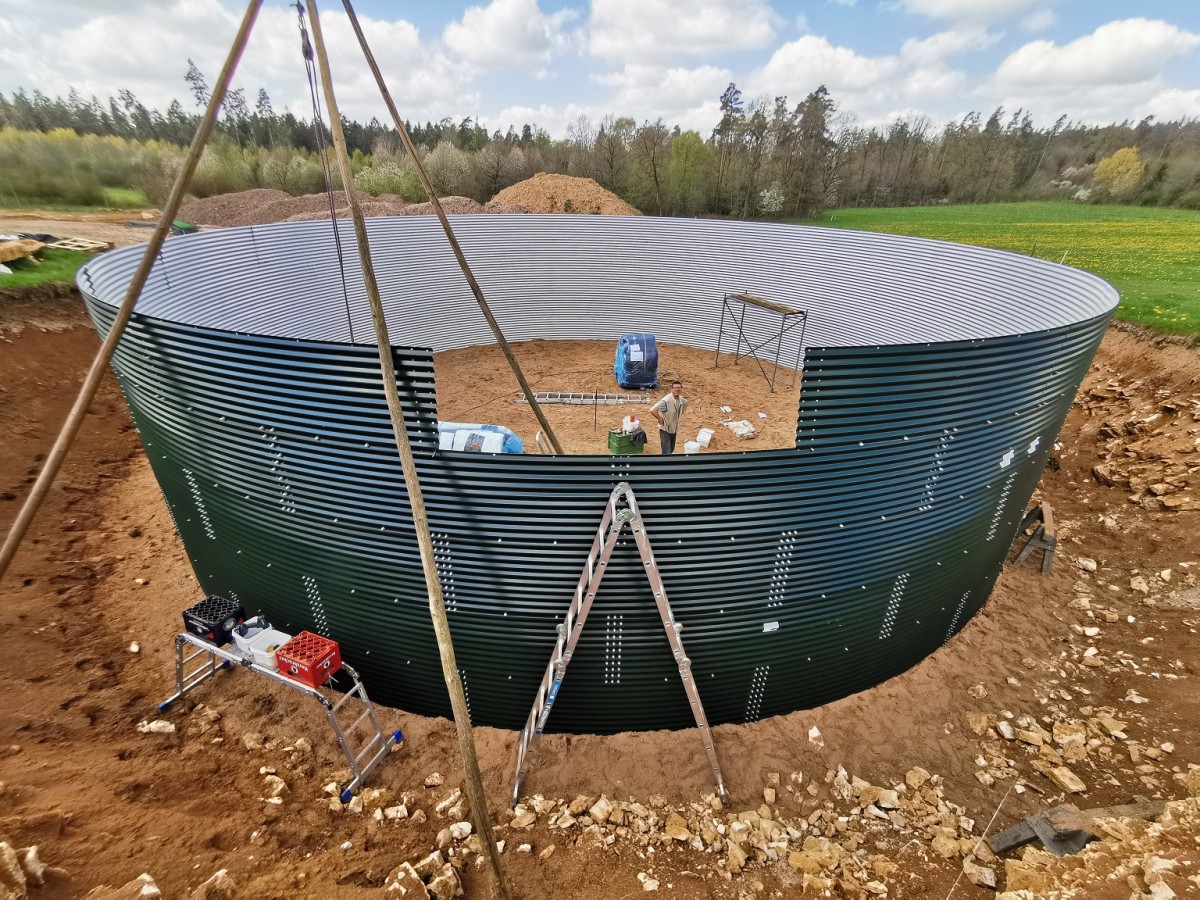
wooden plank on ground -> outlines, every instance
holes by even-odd
[[[108,249],[113,246],[111,242],[102,241],[82,238],[64,238],[57,241],[52,245],[54,249],[59,249],[83,252],[96,252]]]

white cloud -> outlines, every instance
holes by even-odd
[[[997,69],[996,80],[1001,86],[1080,86],[1133,84],[1150,79],[1160,73],[1168,60],[1188,53],[1200,45],[1200,34],[1188,32],[1166,22],[1136,18],[1107,23],[1093,32],[1060,47],[1051,41],[1044,40],[1028,43],[1007,57]]]
[[[832,45],[825,37],[805,35],[780,47],[764,67],[751,78],[751,89],[774,95],[785,94],[799,99],[824,83],[836,97],[839,91],[859,92],[873,89],[893,78],[900,71],[897,57],[869,57],[861,55],[850,48]]]
[[[718,107],[717,99],[735,76],[730,70],[712,66],[703,66],[695,68],[666,67],[649,64],[627,64],[621,71],[593,77],[593,81],[614,90],[607,100],[610,109],[620,115],[631,115],[639,122],[661,118],[669,125],[678,123],[683,128],[712,128],[712,121],[697,124],[696,111],[711,103],[714,109]]]
[[[176,98],[189,110],[197,109],[183,77],[192,58],[212,87],[225,60],[243,12],[230,9],[215,0],[173,0],[169,2],[21,5],[19,13],[0,17],[0,35],[6,51],[0,55],[0,84],[37,88],[50,95],[66,96],[73,87],[86,98],[95,93],[101,100],[129,87],[147,107],[163,110]],[[387,22],[359,15],[359,21],[403,117],[420,119],[469,114],[480,102],[467,74],[440,50],[422,41],[417,28],[405,20]],[[267,89],[277,113],[287,110],[303,118],[312,117],[295,11],[289,8],[267,7],[260,12],[232,85],[244,89],[251,106],[260,87]],[[339,105],[346,116],[364,121],[374,116],[386,121],[386,111],[345,14],[330,10],[321,15]]]
[[[468,7],[461,20],[450,23],[443,31],[442,40],[448,49],[467,62],[482,68],[500,68],[523,69],[545,67],[554,55],[568,47],[571,38],[563,29],[577,14],[572,10],[563,10],[548,16],[542,13],[536,0],[494,0],[487,7]]]
[[[690,56],[705,56],[764,47],[773,40],[781,19],[764,0],[694,0],[685,5],[669,0],[592,0],[588,48],[593,55],[615,62],[638,62],[650,59],[663,61]]]
[[[1041,9],[1030,13],[1021,20],[1021,27],[1025,30],[1031,32],[1043,31],[1054,25],[1057,20],[1055,13],[1049,9]]]
[[[911,12],[937,19],[985,23],[1000,21],[1012,17],[1045,0],[901,0],[903,7]]]
[[[904,42],[899,55],[906,65],[923,66],[931,65],[972,50],[981,50],[996,43],[999,37],[983,28],[966,26],[961,28],[940,32],[923,39],[910,39]]]
[[[1044,89],[1028,88],[1005,95],[997,95],[996,103],[1011,111],[1021,108],[1033,111],[1035,121],[1048,126],[1058,114],[1066,113],[1072,121],[1091,123],[1138,121],[1152,114],[1161,122],[1194,118],[1200,98],[1200,90],[1185,90],[1169,87],[1156,80],[1134,84],[1078,86],[1051,85]]]
[[[993,100],[980,94],[980,86],[952,63],[954,59],[995,44],[997,36],[980,26],[960,25],[924,39],[906,41],[895,55],[869,56],[861,54],[848,47],[832,45],[826,38],[809,34],[780,47],[764,67],[740,82],[747,98],[787,96],[792,105],[824,83],[839,109],[852,115],[864,126],[886,125],[898,117],[911,118],[923,114],[935,119],[956,118],[971,109],[989,108]]]

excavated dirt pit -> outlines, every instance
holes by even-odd
[[[949,645],[895,680],[826,706],[754,724],[713,729],[733,805],[721,813],[704,804],[712,786],[695,732],[632,733],[607,737],[547,735],[527,781],[528,814],[514,818],[508,807],[516,734],[476,728],[479,757],[514,896],[625,898],[648,891],[683,897],[882,896],[886,897],[994,897],[961,873],[978,839],[1063,802],[1090,809],[1147,797],[1180,802],[1162,826],[1114,824],[1093,851],[1057,863],[1035,852],[973,857],[1005,884],[1046,896],[1069,882],[1081,897],[1127,897],[1160,880],[1182,897],[1200,891],[1194,836],[1200,756],[1197,629],[1200,625],[1200,513],[1195,508],[1200,468],[1200,356],[1195,349],[1111,329],[1060,437],[1059,468],[1047,470],[1038,494],[1054,503],[1061,545],[1051,576],[1040,576],[1035,561],[1006,569],[987,605]],[[0,842],[38,849],[45,884],[23,887],[30,897],[76,897],[150,873],[166,897],[186,897],[221,869],[245,897],[349,897],[382,895],[389,872],[436,849],[458,866],[467,897],[488,897],[488,879],[470,842],[446,836],[455,804],[441,805],[464,778],[451,722],[385,710],[384,725],[404,728],[406,743],[372,778],[365,810],[332,802],[324,789],[344,768],[319,708],[297,694],[240,672],[226,674],[165,715],[174,734],[138,732],[173,686],[172,636],[199,593],[114,380],[108,376],[61,474],[0,589]],[[0,530],[15,518],[98,344],[75,297],[0,307]],[[666,346],[661,363],[677,370],[694,400],[685,431],[707,424],[717,406],[768,412],[769,427],[794,428],[795,392],[764,399],[762,376]],[[469,349],[437,359],[443,417],[505,422],[531,438],[532,414],[515,405],[500,364]],[[527,344],[518,351],[539,390],[611,388],[611,346]],[[604,429],[627,410],[567,410],[561,433],[581,432],[582,452],[603,452]],[[735,372],[760,394],[739,399],[727,380]],[[289,788],[268,803],[272,772]],[[1082,792],[1068,792],[1064,769],[1080,779]],[[407,818],[372,812],[404,803]],[[605,820],[602,793],[620,809]],[[787,412],[759,406],[774,398]]]
[[[793,369],[779,366],[772,394],[769,379],[774,367],[767,363],[764,375],[753,358],[742,358],[735,366],[732,354],[722,353],[718,366],[713,352],[658,343],[661,385],[644,392],[619,386],[613,374],[614,341],[536,341],[513,344],[513,351],[533,391],[648,396],[648,402],[625,402],[614,405],[542,403],[542,409],[567,454],[608,454],[608,429],[620,429],[624,416],[636,416],[649,438],[644,452],[659,453],[658,425],[648,408],[669,391],[671,381],[680,380],[689,402],[682,417],[675,453],[684,453],[684,441],[695,439],[701,427],[714,430],[708,452],[730,452],[794,447],[800,382]],[[539,427],[530,405],[516,401],[521,389],[498,346],[479,346],[435,354],[439,420],[504,425],[521,436],[526,453],[538,453],[534,438]],[[739,438],[723,421],[749,421],[757,433],[748,438]]]

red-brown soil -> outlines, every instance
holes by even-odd
[[[1200,623],[1200,511],[1156,507],[1147,489],[1096,484],[1091,469],[1155,463],[1154,478],[1184,478],[1167,496],[1193,495],[1200,421],[1200,357],[1192,346],[1161,345],[1115,329],[1109,333],[1062,435],[1058,470],[1047,470],[1039,493],[1055,505],[1061,547],[1049,578],[1032,563],[1005,570],[989,603],[948,646],[899,678],[827,706],[749,725],[713,729],[734,811],[759,810],[774,772],[782,776],[770,817],[797,830],[778,861],[751,859],[737,872],[724,855],[659,836],[669,806],[693,820],[711,785],[694,732],[545,737],[525,787],[548,798],[607,797],[646,804],[658,823],[601,847],[582,826],[543,813],[527,831],[507,825],[516,734],[479,727],[476,740],[508,881],[520,897],[638,897],[652,877],[670,897],[797,896],[805,884],[849,896],[936,897],[991,895],[961,878],[962,859],[987,827],[992,834],[1035,812],[1069,801],[1083,808],[1130,802],[1136,794],[1175,800],[1188,796],[1187,776],[1200,760],[1197,628]],[[173,688],[173,641],[181,610],[200,597],[114,380],[107,378],[62,473],[0,589],[0,840],[19,848],[35,845],[50,871],[30,897],[80,897],[98,885],[121,885],[148,871],[166,897],[183,897],[224,868],[245,897],[352,897],[378,894],[395,865],[427,855],[450,820],[433,809],[464,778],[451,722],[388,710],[385,725],[404,728],[406,743],[371,781],[428,818],[378,822],[368,813],[332,810],[323,789],[343,769],[320,709],[297,694],[238,672],[222,676],[165,716],[176,734],[141,734],[135,728]],[[0,530],[12,522],[99,343],[71,297],[0,311]],[[470,350],[438,358],[444,418],[514,422],[524,437],[533,431],[492,351]],[[1170,882],[1181,896],[1198,870],[1195,850],[1149,836],[1151,850],[1122,845],[1073,872],[1085,897],[1126,896],[1146,888],[1146,854],[1179,860]],[[612,390],[609,345],[519,346],[539,390]],[[722,388],[702,382],[710,359],[663,347],[663,364],[679,370],[696,401],[687,418],[697,428],[730,393],[726,378],[746,368],[721,368]],[[843,801],[837,767],[884,789],[904,785],[906,772],[921,766],[942,783],[902,791],[901,824],[868,816],[860,785]],[[794,408],[795,391],[770,398],[758,373],[748,372],[741,403],[754,412],[775,401]],[[468,897],[488,897],[488,877],[469,852],[461,874]],[[1027,732],[1045,731],[1044,747],[996,735],[1006,711]],[[563,433],[582,431],[594,453],[612,407],[591,434],[592,409],[576,410],[586,422],[563,421]],[[1042,772],[1062,765],[1084,781],[1086,792],[1069,796]],[[263,767],[273,767],[291,788],[280,804],[266,804]],[[1090,742],[1081,749],[1051,740],[1052,731],[1082,722]],[[1102,730],[1106,715],[1125,724],[1120,738]],[[1005,879],[1004,867],[979,850],[979,860]],[[265,735],[266,747],[248,750],[244,735]],[[1106,435],[1125,420],[1134,423],[1121,440]],[[435,770],[446,778],[441,788],[422,786]],[[786,414],[769,412],[770,427],[789,425]],[[1030,855],[1029,867],[1050,872],[1053,865]],[[837,848],[821,868],[822,840]],[[303,736],[313,750],[287,751]],[[478,406],[458,405],[469,389]]]

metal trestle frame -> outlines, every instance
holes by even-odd
[[[683,625],[675,621],[659,569],[631,486],[621,481],[610,496],[587,558],[582,574],[564,621],[556,626],[557,636],[553,652],[518,744],[516,773],[511,804],[517,805],[522,784],[528,771],[533,752],[544,729],[612,553],[624,528],[628,525],[632,531],[704,746],[722,804],[728,807],[728,797],[715,752],[714,742],[680,634]]]
[[[375,769],[404,739],[399,729],[387,735],[382,728],[374,708],[356,671],[344,662],[340,667],[354,684],[334,703],[321,690],[282,675],[276,670],[254,663],[252,655],[214,645],[197,636],[180,632],[175,639],[176,671],[176,693],[157,705],[160,713],[218,672],[233,665],[245,668],[314,698],[322,705],[352,773],[352,778],[339,795],[343,803],[348,802]],[[360,700],[362,711],[349,726],[344,726],[339,715],[352,699]],[[188,645],[195,649],[188,653]]]

